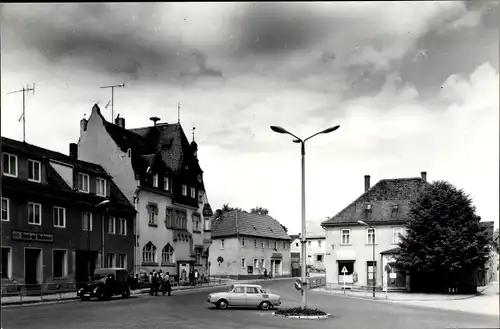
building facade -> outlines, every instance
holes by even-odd
[[[290,243],[291,239],[278,221],[269,216],[237,211],[223,213],[218,213],[212,223],[212,243],[209,254],[210,276],[228,277],[240,279],[262,277],[266,268],[268,275],[275,277],[286,277],[291,276],[290,249]]]
[[[70,156],[45,149],[29,144],[2,137],[2,187],[1,210],[2,246],[2,284],[17,283],[37,289],[51,283],[87,282],[94,269],[101,267],[122,267],[132,271],[134,260],[134,246],[133,224],[135,217],[135,210],[116,186],[111,177],[101,166],[76,159],[76,144],[70,145]]]
[[[306,238],[306,248],[307,258],[306,262],[307,266],[311,267],[316,270],[324,270],[324,259],[326,251],[326,235],[322,235],[309,233]],[[291,246],[291,253],[298,253],[301,262],[301,240],[300,235],[292,241]]]
[[[379,289],[384,288],[391,290],[409,290],[409,277],[406,272],[397,268],[395,261],[399,249],[398,245],[400,237],[404,232],[403,226],[406,222],[409,209],[409,203],[418,197],[427,184],[427,172],[422,172],[420,178],[384,179],[370,188],[370,176],[365,176],[365,192],[357,199],[333,217],[322,223],[326,231],[326,254],[325,259],[327,282],[337,284],[343,284],[370,287],[375,286]],[[359,221],[369,224],[371,227],[360,224]]]
[[[153,125],[148,127],[133,129],[125,129],[125,118],[117,117],[114,123],[107,122],[101,114],[99,107],[95,105],[88,120],[82,119],[80,123],[80,138],[78,144],[79,159],[91,161],[99,164],[114,177],[116,183],[129,201],[135,205],[137,212],[135,231],[137,237],[135,273],[155,271],[160,270],[178,278],[189,273],[192,268],[202,272],[208,271],[208,248],[211,243],[211,220],[212,214],[205,190],[202,171],[197,156],[198,145],[193,141],[189,143],[180,124],[158,123],[159,118],[151,118]]]

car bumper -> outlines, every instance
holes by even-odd
[[[86,291],[82,289],[80,289],[77,294],[78,297],[84,297],[91,298],[96,297],[96,294],[92,291]]]

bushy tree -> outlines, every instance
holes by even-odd
[[[475,214],[475,208],[470,197],[463,191],[444,181],[431,183],[416,200],[410,203],[409,220],[405,226],[406,234],[401,237],[400,252],[398,259],[398,264],[412,273],[431,273],[445,282],[457,279],[461,273],[466,273],[472,270],[484,268],[489,256],[489,241],[484,227],[480,225],[480,217]]]
[[[262,215],[268,215],[269,213],[268,209],[258,206],[256,207],[251,209],[250,212],[250,213],[254,213]]]

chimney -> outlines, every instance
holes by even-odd
[[[119,114],[115,119],[115,125],[116,125],[124,129],[125,129],[125,119],[120,117]]]
[[[424,171],[422,172],[421,173],[421,177],[423,181],[427,182],[427,173],[428,172]]]
[[[75,159],[79,158],[78,157],[78,145],[75,143],[70,143],[69,146],[69,156]]]
[[[160,121],[160,118],[156,117],[151,117],[150,120],[153,121],[155,127],[157,125],[157,121]]]
[[[370,188],[370,175],[366,175],[364,176],[365,184],[365,192],[367,192]]]
[[[87,129],[88,120],[84,118],[80,121],[80,136],[83,136],[83,134]]]

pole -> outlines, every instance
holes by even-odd
[[[306,250],[306,220],[305,197],[305,142],[301,140],[301,174],[302,180],[301,184],[302,192],[302,239],[301,243],[302,251],[302,274],[301,272],[303,288],[302,289],[302,308],[307,308],[307,292],[308,288],[306,278],[306,257],[307,259]]]
[[[25,88],[23,88],[23,115],[22,113],[23,119],[23,142],[25,142]]]
[[[377,270],[376,272],[375,261],[375,230],[374,232],[372,244],[372,253],[373,262],[372,260],[373,272],[373,298],[375,298],[375,292],[376,276]]]
[[[111,120],[112,119],[111,123],[114,123],[114,87],[111,88],[112,92],[112,105],[111,103],[112,107],[112,116]]]

